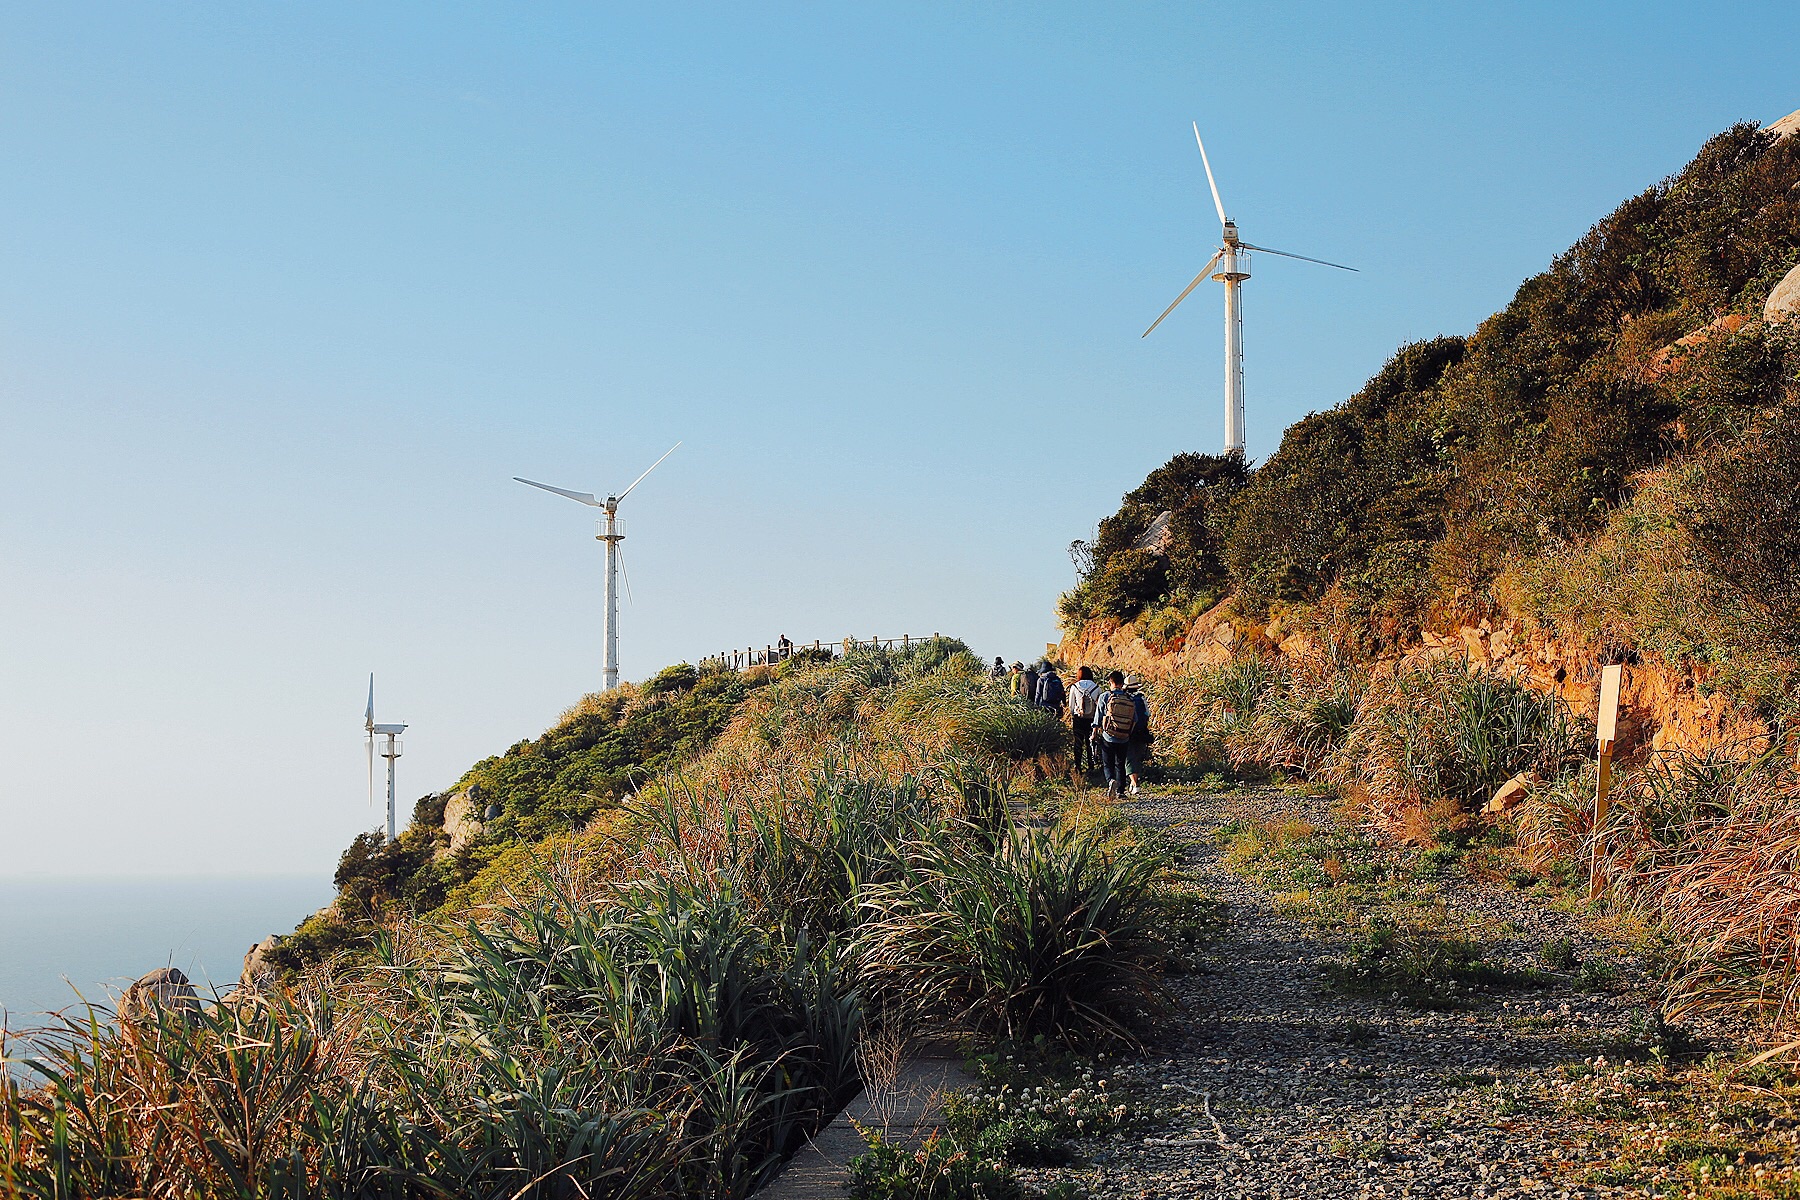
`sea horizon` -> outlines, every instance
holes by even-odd
[[[328,875],[219,875],[193,876],[49,875],[0,878],[0,1019],[13,1033],[42,1025],[44,1015],[89,1003],[111,1007],[130,983],[153,970],[171,966],[181,969],[202,993],[235,987],[246,952],[269,935],[289,933],[301,920],[330,901],[335,891]]]

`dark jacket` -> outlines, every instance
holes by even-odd
[[[1048,671],[1039,676],[1035,699],[1039,706],[1049,709],[1061,709],[1065,698],[1065,688],[1059,676],[1053,671]]]

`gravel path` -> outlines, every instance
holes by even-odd
[[[1604,1165],[1604,1149],[1555,1106],[1511,1102],[1563,1081],[1555,1066],[1584,1060],[1625,1040],[1646,1009],[1627,962],[1621,991],[1595,996],[1564,987],[1497,994],[1464,1011],[1433,1012],[1339,994],[1325,987],[1319,968],[1342,947],[1339,939],[1306,919],[1283,915],[1266,889],[1227,870],[1214,831],[1227,820],[1299,816],[1325,829],[1335,824],[1328,800],[1267,787],[1207,796],[1166,792],[1128,803],[1132,820],[1164,830],[1184,847],[1189,870],[1228,907],[1229,925],[1208,956],[1204,971],[1172,980],[1183,1015],[1151,1055],[1121,1071],[1173,1107],[1160,1129],[1086,1143],[1087,1164],[1067,1172],[1033,1171],[1041,1184],[1063,1176],[1078,1178],[1098,1197],[1456,1197],[1640,1195],[1635,1189],[1575,1184],[1586,1169]],[[1444,883],[1444,900],[1499,933],[1486,942],[1489,954],[1528,964],[1546,939],[1567,936],[1584,952],[1601,947],[1578,918],[1547,909],[1506,888],[1455,881]]]

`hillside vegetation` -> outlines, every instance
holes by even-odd
[[[345,860],[392,864],[399,891],[364,873],[349,877],[361,910],[340,920],[343,945],[287,980],[207,1006],[151,1008],[113,1024],[81,1017],[34,1041],[41,1087],[0,1080],[0,1194],[49,1197],[701,1197],[746,1197],[859,1086],[859,1053],[916,1037],[958,1037],[973,1049],[1050,1038],[1063,1047],[1132,1044],[1161,1011],[1160,971],[1185,931],[1160,851],[1108,821],[1059,819],[1064,795],[1045,775],[1067,746],[1064,726],[1007,694],[960,643],[936,639],[897,654],[875,650],[723,680],[672,670],[638,693],[583,702],[543,738],[471,770],[504,807],[486,859],[448,904],[421,916],[403,847]],[[631,776],[629,797],[603,794],[611,746],[675,747],[696,738],[675,769]],[[408,831],[417,850],[434,834],[428,822]]]
[[[1303,606],[1365,654],[1405,644],[1436,614],[1451,609],[1477,614],[1508,604],[1545,625],[1615,648],[1650,646],[1701,659],[1737,662],[1770,646],[1792,652],[1800,613],[1800,542],[1791,508],[1800,473],[1800,322],[1765,323],[1763,301],[1800,257],[1800,138],[1778,138],[1746,123],[1712,138],[1688,167],[1620,205],[1469,337],[1447,336],[1403,347],[1357,395],[1288,428],[1277,451],[1255,471],[1218,456],[1180,454],[1133,491],[1090,541],[1075,544],[1079,580],[1060,605],[1067,629],[1098,619],[1138,621],[1148,641],[1172,641],[1201,609],[1229,593],[1247,617]],[[1161,513],[1173,513],[1160,549],[1142,545]],[[1619,554],[1621,539],[1649,543],[1644,558]],[[1696,589],[1708,603],[1682,603]]]
[[[1159,742],[1172,757],[1221,769],[1286,772],[1330,783],[1386,833],[1450,856],[1474,854],[1523,886],[1597,887],[1601,907],[1661,931],[1671,1014],[1711,1007],[1761,1012],[1779,1025],[1800,1019],[1800,913],[1788,885],[1800,847],[1800,779],[1792,752],[1800,695],[1800,319],[1765,311],[1765,299],[1800,261],[1800,142],[1742,124],[1711,139],[1687,168],[1619,206],[1471,335],[1405,345],[1354,397],[1290,426],[1275,454],[1252,471],[1236,460],[1184,453],[1157,471],[1076,550],[1078,582],[1061,600],[1062,619],[1079,646],[1125,622],[1155,652],[1177,651],[1206,609],[1244,626],[1302,633],[1283,654],[1267,639],[1238,639],[1231,661],[1170,671],[1154,686]],[[1641,738],[1621,762],[1614,807],[1595,824],[1594,731],[1544,680],[1461,659],[1427,630],[1516,621],[1537,646],[1555,646],[1554,683],[1606,661],[1654,666],[1693,705],[1720,698],[1752,735],[1654,751]],[[1479,811],[1501,785],[1517,777],[1525,796],[1502,818]]]

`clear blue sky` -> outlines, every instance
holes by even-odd
[[[1171,453],[1221,444],[1219,289],[1210,283],[1147,342],[1137,336],[1204,261],[1218,234],[1187,122],[1201,122],[1228,206],[1249,240],[1362,266],[1355,275],[1262,257],[1245,292],[1250,453],[1266,456],[1285,425],[1354,391],[1403,340],[1470,329],[1616,202],[1683,164],[1711,132],[1800,107],[1800,9],[1787,5],[1394,5],[311,5],[4,5],[0,13],[0,872],[328,873],[351,834],[368,826],[360,731],[365,673],[378,672],[381,718],[413,722],[401,783],[406,802],[545,725],[599,678],[599,551],[589,510],[511,482],[519,474],[586,491],[620,486],[678,438],[687,444],[629,500],[623,666],[629,678],[728,644],[941,630],[1012,658],[1053,637],[1053,600],[1071,579],[1065,548]]]

